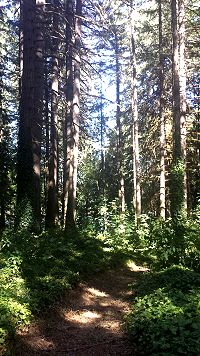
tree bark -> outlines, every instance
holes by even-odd
[[[22,27],[23,33],[23,69],[21,83],[20,112],[18,151],[17,168],[17,202],[19,214],[18,219],[24,219],[27,209],[32,211],[32,226],[36,231],[40,230],[41,219],[40,198],[40,170],[42,125],[43,105],[43,53],[44,41],[43,37],[44,7],[44,0],[23,0],[22,7],[22,15],[23,23]]]
[[[53,44],[52,67],[51,97],[51,113],[50,136],[50,152],[49,163],[48,190],[47,203],[46,224],[47,227],[55,226],[58,219],[58,112],[58,91],[59,69],[58,57],[59,45],[59,17],[58,13],[59,9],[59,0],[54,0],[53,17],[53,34],[52,32],[53,40],[52,38]]]
[[[34,192],[34,208],[36,219],[38,222],[38,229],[40,229],[41,221],[41,198],[40,194],[41,190],[40,182],[41,176],[41,148],[42,136],[43,114],[44,87],[44,10],[45,0],[36,0],[35,29],[35,57],[34,66],[35,64],[34,72],[35,76],[34,83],[35,88],[34,95],[34,119],[32,123],[32,141],[33,163]]]
[[[179,8],[176,0],[172,0],[171,4],[172,22],[172,35],[173,43],[172,66],[172,77],[173,81],[172,85],[173,103],[173,115],[174,133],[173,162],[174,165],[171,179],[171,212],[172,216],[183,214],[185,215],[187,210],[187,194],[186,171],[186,85],[185,62],[185,36],[184,13],[184,0],[179,1]]]
[[[133,196],[133,200],[135,212],[135,221],[138,222],[141,214],[141,200],[140,177],[140,172],[139,151],[139,137],[138,118],[138,114],[137,83],[137,75],[136,52],[136,44],[135,46],[136,41],[135,37],[134,20],[134,15],[133,4],[131,0],[131,40],[132,62],[132,118],[132,126],[133,148],[133,192],[134,192]]]
[[[180,129],[181,151],[181,157],[183,164],[184,173],[183,180],[184,208],[187,212],[187,177],[186,150],[187,143],[186,142],[187,129],[186,124],[186,69],[185,46],[185,0],[179,0],[179,79],[180,101]]]
[[[2,103],[3,97],[2,93],[3,89],[3,84],[2,80],[3,72],[3,60],[4,59],[0,58],[0,231],[5,228],[5,218],[6,220],[5,213],[5,200],[7,176],[6,161],[6,147],[4,127],[5,125],[3,111],[3,105]]]
[[[122,129],[121,120],[120,99],[120,72],[119,51],[119,47],[117,31],[115,28],[114,32],[115,40],[115,54],[116,86],[116,118],[118,141],[118,145],[117,149],[118,153],[118,185],[119,187],[118,192],[119,204],[120,214],[123,214],[125,211],[125,186],[124,182],[123,165],[123,150]]]
[[[75,27],[75,34],[74,57],[74,74],[73,97],[73,121],[70,134],[71,147],[70,151],[68,175],[68,197],[67,201],[66,222],[66,226],[75,227],[76,207],[77,181],[78,159],[79,130],[80,122],[79,118],[80,116],[80,75],[81,59],[80,55],[81,41],[81,27],[82,5],[82,0],[77,0],[76,4]]]
[[[162,0],[159,0],[159,102],[160,100],[159,105],[160,127],[160,217],[164,219],[165,220],[166,212],[166,208],[165,185],[166,187],[165,180],[165,128],[164,105],[164,74],[163,51],[163,39],[162,26],[163,28],[162,19]]]
[[[74,79],[73,70],[73,42],[74,20],[74,0],[67,0],[65,9],[66,13],[66,21],[67,19],[66,26],[66,114],[64,126],[64,156],[63,179],[63,194],[62,211],[63,223],[65,227],[66,225],[67,208],[68,200],[69,179],[71,162],[73,155],[73,134],[72,130],[73,126],[73,83]]]
[[[180,131],[179,110],[180,106],[179,83],[179,50],[177,22],[177,0],[172,0],[171,2],[172,24],[172,39],[173,47],[172,52],[173,50],[172,57],[172,83],[173,105],[173,112],[174,134],[174,149],[173,147],[174,155],[174,160],[177,161],[181,156],[181,148]]]

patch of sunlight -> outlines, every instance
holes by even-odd
[[[108,297],[109,295],[105,293],[98,290],[99,289],[91,288],[87,288],[87,291],[94,295],[98,297]]]
[[[80,324],[88,324],[93,322],[97,320],[95,319],[100,319],[102,315],[93,311],[85,310],[83,311],[79,311],[78,313],[74,313],[70,315],[68,313],[67,318],[67,319]]]
[[[84,311],[82,314],[82,316],[86,318],[93,319],[100,318],[100,315],[98,313],[90,311]]]
[[[137,266],[133,261],[128,261],[127,264],[127,268],[128,266],[130,270],[135,272],[140,271],[148,271],[149,269],[145,267],[141,266]]]
[[[103,307],[109,307],[110,305],[110,303],[106,302],[100,302],[100,306]]]

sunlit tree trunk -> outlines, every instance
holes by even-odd
[[[75,34],[74,57],[74,74],[73,97],[73,121],[71,129],[71,150],[69,160],[68,190],[67,208],[66,217],[66,226],[74,227],[75,225],[76,204],[77,182],[78,156],[79,134],[79,130],[80,122],[79,124],[80,110],[80,72],[81,60],[80,56],[81,38],[81,27],[82,5],[82,0],[77,0],[76,4],[75,25]]]
[[[171,210],[172,216],[186,213],[187,205],[187,195],[186,172],[186,84],[185,61],[185,36],[184,13],[184,1],[179,1],[179,8],[176,0],[172,0],[171,4],[172,22],[172,28],[173,50],[172,62],[173,68],[172,67],[173,81],[172,85],[173,101],[173,112],[174,134],[173,161],[174,166],[173,167],[171,182]]]
[[[74,0],[67,0],[65,6],[66,20],[66,110],[64,128],[64,156],[63,179],[63,190],[62,213],[62,217],[63,223],[66,227],[67,204],[68,202],[69,174],[71,158],[73,155],[72,151],[73,147],[73,135],[72,131],[73,123],[73,79],[74,81],[73,74],[73,42],[74,20]]]
[[[173,112],[174,134],[174,147],[173,151],[174,155],[174,159],[175,161],[181,157],[181,150],[180,129],[179,110],[180,106],[179,85],[179,43],[178,39],[177,18],[177,0],[172,0],[171,4],[172,8],[172,38],[173,42],[172,55],[172,75],[173,83],[172,81],[173,107]]]
[[[21,83],[23,71],[23,9],[22,11],[23,5],[23,0],[20,0],[20,13],[19,30],[19,96],[21,93],[21,89],[22,83]]]
[[[164,74],[163,51],[163,40],[162,25],[163,27],[162,20],[162,0],[159,0],[159,98],[160,102],[159,105],[160,127],[160,216],[164,219],[165,219],[166,209],[166,198],[165,191],[166,187],[165,180],[165,128],[164,105]]]
[[[6,184],[7,176],[5,161],[5,144],[4,125],[5,125],[3,117],[2,92],[3,86],[2,79],[3,71],[3,67],[2,58],[0,58],[0,230],[5,228],[5,198]]]
[[[179,69],[180,103],[180,128],[181,150],[181,157],[183,164],[183,184],[184,204],[184,208],[187,212],[187,178],[186,171],[187,173],[186,158],[186,136],[187,132],[186,123],[186,69],[185,46],[185,0],[179,0]]]
[[[102,197],[105,198],[105,161],[104,148],[104,144],[105,126],[105,122],[103,108],[103,102],[102,83],[102,78],[101,81],[101,87],[100,110],[100,138],[101,156],[101,169],[100,182],[100,186]]]
[[[58,112],[58,89],[59,69],[59,65],[58,60],[59,52],[59,17],[58,13],[59,9],[59,0],[54,0],[53,17],[53,34],[52,32],[53,40],[52,38],[53,44],[52,67],[51,97],[51,113],[50,136],[50,150],[49,163],[48,190],[47,203],[46,224],[48,226],[54,226],[58,219]]]
[[[125,211],[125,186],[124,182],[123,165],[123,150],[122,129],[121,119],[120,100],[120,72],[119,53],[119,49],[118,38],[116,30],[114,31],[115,41],[115,56],[116,78],[116,106],[117,104],[116,113],[117,134],[118,136],[118,148],[117,146],[118,154],[118,188],[119,206],[120,212],[122,215]]]
[[[50,116],[49,104],[50,96],[50,92],[48,82],[49,73],[48,72],[48,64],[46,60],[45,62],[44,73],[44,88],[45,86],[44,95],[44,100],[45,104],[44,111],[45,131],[45,160],[44,164],[45,174],[44,184],[45,200],[45,207],[47,206],[48,188],[47,190],[49,178],[49,152],[50,132],[50,120],[49,116]],[[47,47],[46,49],[46,55],[47,53]]]
[[[134,17],[135,19],[134,13],[133,4],[131,0],[131,40],[132,62],[132,117],[132,124],[133,130],[132,128],[133,144],[133,192],[134,192],[133,196],[133,200],[135,212],[135,219],[137,223],[140,217],[141,213],[141,200],[140,177],[140,173],[139,150],[139,139],[138,116],[138,112],[137,83],[136,60],[135,34],[134,23]]]

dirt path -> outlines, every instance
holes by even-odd
[[[49,315],[45,315],[40,319],[25,332],[18,335],[18,339],[14,349],[14,356],[58,355],[82,356],[133,355],[137,355],[129,341],[126,334],[123,330],[124,316],[130,309],[130,291],[127,285],[135,279],[142,269],[132,264],[132,267],[111,271],[98,275],[87,283],[81,285],[70,291],[63,302],[54,310]]]

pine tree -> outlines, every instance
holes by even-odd
[[[173,55],[172,67],[173,73],[173,82],[172,86],[173,90],[173,112],[174,134],[174,143],[173,154],[174,166],[171,181],[172,186],[171,199],[171,211],[173,216],[178,214],[184,213],[185,215],[187,208],[187,196],[186,173],[186,88],[185,65],[185,37],[184,14],[184,2],[179,2],[179,5],[176,0],[172,0],[171,6],[172,22]]]
[[[70,105],[69,109],[70,111],[70,115],[68,115],[66,126],[67,126],[67,172],[67,192],[66,215],[66,219],[65,226],[75,227],[76,203],[77,179],[78,159],[79,131],[80,121],[79,123],[80,110],[80,77],[81,59],[80,55],[81,41],[81,26],[82,4],[81,0],[76,0],[75,23],[74,31],[75,35],[74,47],[72,52],[74,57],[73,64],[73,101],[69,97]],[[68,80],[72,80],[71,76]],[[68,48],[72,45],[70,43]],[[69,72],[72,70],[69,68]],[[71,86],[71,82],[69,85]]]
[[[21,82],[20,113],[18,150],[17,171],[17,201],[19,216],[23,219],[24,214],[28,211],[32,210],[32,216],[34,229],[39,230],[41,222],[40,197],[40,166],[41,154],[42,124],[43,102],[43,68],[44,62],[43,55],[44,43],[43,34],[44,12],[44,0],[36,1],[23,0],[21,7],[22,14],[21,18],[23,22],[22,26],[23,36],[23,70]]]
[[[59,80],[59,23],[59,0],[54,0],[53,13],[53,20],[52,47],[53,51],[52,58],[52,70],[51,93],[51,112],[50,135],[50,150],[49,161],[48,190],[47,202],[46,223],[47,226],[55,226],[56,222],[58,222],[58,94],[59,86],[58,88]]]
[[[133,124],[132,122],[133,130],[133,167],[134,197],[133,197],[135,213],[135,217],[136,223],[140,217],[141,213],[141,201],[140,178],[140,173],[139,150],[139,139],[138,110],[138,105],[137,84],[137,80],[136,57],[136,41],[134,21],[134,14],[133,3],[131,0],[131,40],[132,62],[132,77],[133,75],[132,84],[132,108]]]
[[[166,211],[166,196],[165,167],[165,128],[164,105],[164,63],[163,56],[164,58],[163,51],[163,32],[162,9],[162,0],[159,0],[158,10],[159,14],[159,67],[160,65],[159,72],[159,106],[160,128],[160,216],[164,219],[165,219]]]

